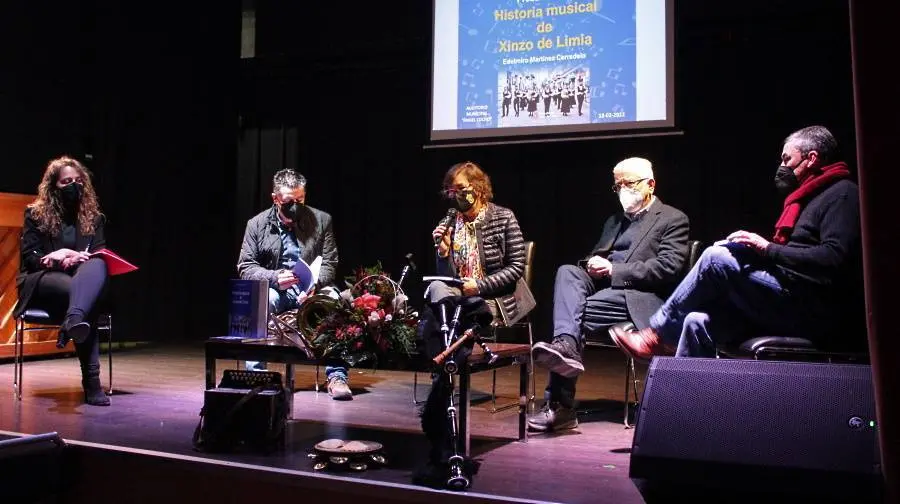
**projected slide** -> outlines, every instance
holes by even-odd
[[[446,139],[669,126],[673,125],[669,92],[671,88],[669,64],[666,0],[602,0],[588,1],[566,0],[435,0],[435,10],[432,112],[432,139]]]

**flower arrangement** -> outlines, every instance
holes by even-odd
[[[321,356],[340,358],[352,366],[367,360],[384,358],[393,359],[408,356],[415,350],[416,327],[418,323],[418,314],[408,308],[407,299],[400,286],[384,272],[380,262],[369,268],[358,268],[353,275],[345,279],[348,287],[315,324],[312,329],[312,344],[321,350]]]

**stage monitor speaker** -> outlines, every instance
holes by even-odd
[[[877,496],[881,485],[875,404],[870,365],[722,359],[656,357],[650,364],[631,453],[630,477],[650,481],[666,481],[686,485],[714,486],[759,491],[834,495],[836,491],[862,497],[861,492]]]

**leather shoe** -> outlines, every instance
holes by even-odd
[[[659,356],[674,355],[674,350],[663,343],[654,329],[648,327],[637,331],[626,331],[618,327],[614,326],[609,329],[609,333],[614,343],[627,354],[636,360],[644,362],[649,361],[654,355]]]

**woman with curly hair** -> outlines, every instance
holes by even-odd
[[[88,171],[78,160],[67,157],[61,157],[51,161],[45,169],[36,200],[26,208],[21,244],[21,261],[17,284],[19,299],[15,312],[16,318],[31,307],[45,309],[56,319],[63,320],[56,345],[61,349],[70,339],[74,341],[81,368],[86,404],[105,406],[111,403],[100,386],[99,341],[97,332],[92,325],[96,303],[107,282],[108,274],[107,267],[103,259],[90,257],[89,253],[105,247],[104,221]]]

